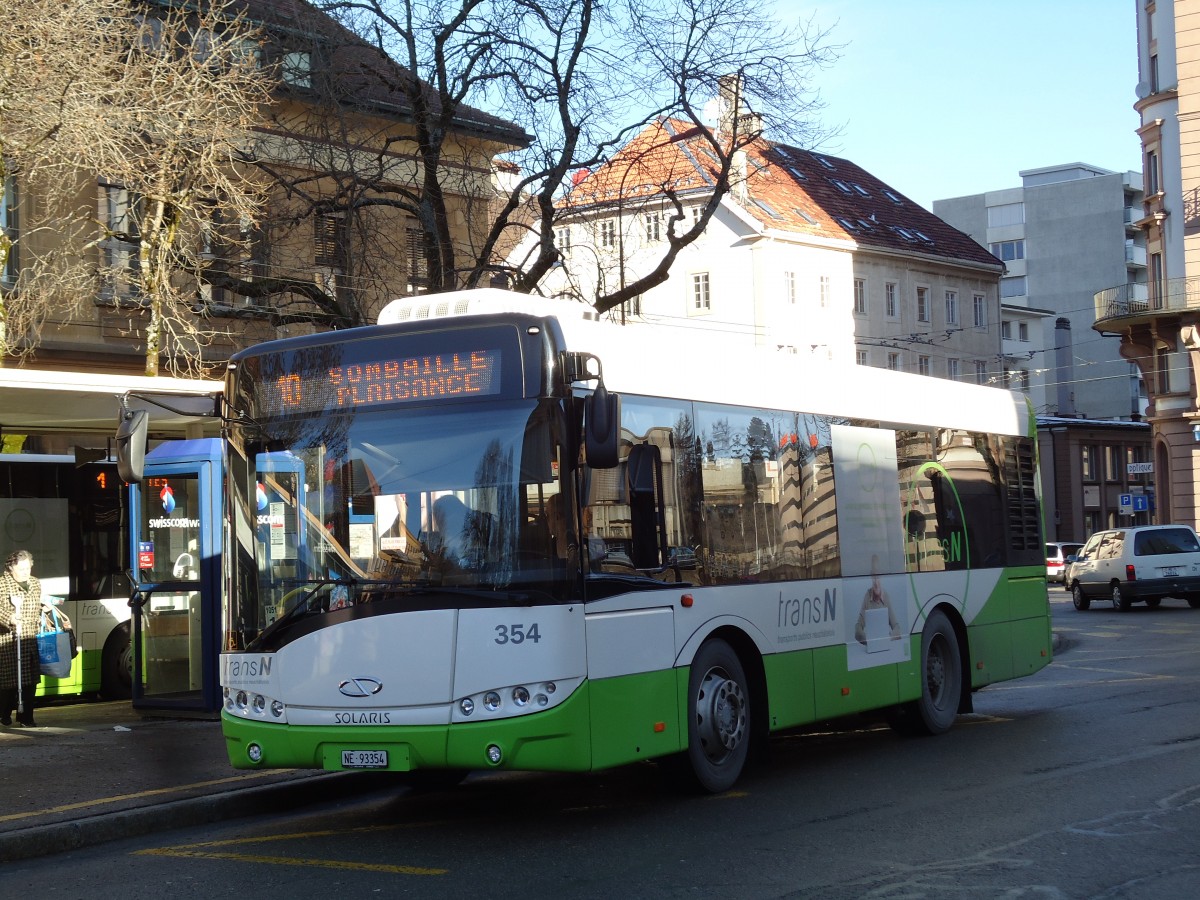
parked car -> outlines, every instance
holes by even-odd
[[[1200,539],[1189,525],[1153,525],[1101,531],[1093,534],[1078,553],[1069,557],[1070,566],[1068,580],[1076,610],[1087,610],[1094,599],[1110,599],[1115,609],[1126,611],[1133,602],[1144,602],[1151,607],[1158,607],[1163,597],[1184,597],[1192,608],[1200,608]]]
[[[1078,554],[1083,547],[1083,543],[1073,542],[1046,542],[1045,547],[1047,576],[1048,581],[1067,584],[1065,577],[1066,571],[1066,560],[1068,556]]]

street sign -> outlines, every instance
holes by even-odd
[[[1149,510],[1149,496],[1144,494],[1120,494],[1119,499],[1120,514],[1128,515]]]
[[[1127,464],[1127,474],[1131,475],[1142,474],[1153,474],[1153,463],[1149,462],[1133,462]]]

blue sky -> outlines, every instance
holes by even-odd
[[[1133,108],[1137,80],[1135,0],[779,0],[776,15],[787,20],[815,14],[818,25],[836,25],[830,42],[847,45],[836,63],[819,74],[817,83],[826,106],[821,115],[824,124],[842,132],[819,149],[851,160],[928,209],[936,199],[1020,186],[1020,170],[1080,161],[1116,171],[1140,171],[1139,120]]]

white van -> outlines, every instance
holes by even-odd
[[[1087,610],[1093,599],[1110,599],[1115,609],[1126,611],[1133,602],[1144,602],[1151,607],[1157,607],[1165,596],[1185,598],[1191,607],[1200,609],[1200,539],[1189,525],[1155,525],[1106,530],[1094,533],[1073,559],[1069,571],[1069,584],[1076,610]]]

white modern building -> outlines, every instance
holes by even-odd
[[[1139,419],[1147,406],[1139,368],[1121,356],[1119,337],[1094,332],[1096,292],[1117,283],[1145,283],[1147,267],[1145,236],[1135,223],[1142,218],[1142,179],[1140,173],[1111,171],[1081,162],[1020,171],[1021,186],[933,202],[934,213],[971,236],[1005,263],[1006,271],[1000,283],[1004,371],[1013,387],[1026,385],[1039,414],[1094,419]]]

